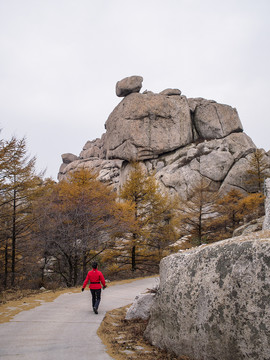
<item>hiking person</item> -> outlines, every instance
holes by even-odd
[[[97,262],[93,262],[92,265],[92,269],[93,270],[89,271],[83,284],[82,291],[83,292],[85,288],[89,281],[90,281],[90,285],[89,286],[92,297],[92,304],[93,310],[97,315],[98,313],[98,308],[100,303],[101,297],[101,288],[103,285],[103,291],[106,287],[105,280],[103,275],[101,271],[97,270],[98,266]]]

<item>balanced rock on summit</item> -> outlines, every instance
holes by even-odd
[[[135,93],[140,91],[142,87],[143,78],[140,76],[132,76],[122,79],[123,80],[117,82],[116,87],[116,95],[119,97],[123,97],[135,92]]]

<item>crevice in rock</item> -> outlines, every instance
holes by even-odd
[[[190,114],[192,129],[193,142],[197,141],[197,137],[198,139],[202,138],[202,136],[197,128],[195,120],[195,114],[197,109],[197,105],[194,111],[194,112],[190,110]]]

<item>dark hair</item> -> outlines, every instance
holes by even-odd
[[[97,262],[93,262],[92,264],[92,268],[96,269],[98,265]]]

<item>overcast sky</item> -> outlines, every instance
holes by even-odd
[[[186,97],[203,97],[236,107],[245,131],[260,149],[270,150],[270,121],[268,113],[270,91],[270,0],[72,0],[0,0],[0,118],[1,138],[8,139],[13,135],[19,138],[26,137],[29,155],[37,157],[37,171],[47,168],[46,175],[56,179],[61,162],[61,154],[69,152],[79,155],[86,141],[100,137],[104,131],[104,123],[113,109],[122,99],[115,96],[115,85],[118,80],[131,75],[141,75],[144,79],[142,91],[146,89],[159,92],[168,87],[179,88]]]

